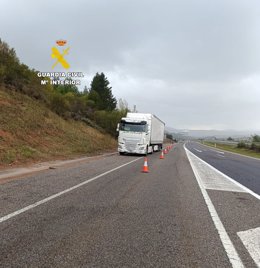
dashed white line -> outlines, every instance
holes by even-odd
[[[106,175],[125,166],[130,164],[138,160],[143,159],[141,158],[136,158],[136,159],[112,169],[94,177],[76,185],[65,190],[50,196],[35,203],[25,207],[7,215],[0,218],[0,223],[1,223],[7,220],[20,214],[36,207],[47,202],[60,196],[64,194],[74,190],[97,179]]]
[[[242,154],[229,151],[226,151],[227,154],[232,154],[240,157],[244,157],[252,159],[258,161],[260,161],[260,158],[253,157],[245,155]],[[208,148],[212,148],[213,147],[204,144],[200,144],[200,145]]]
[[[196,149],[196,151],[201,153],[202,151],[195,148],[193,148],[195,151]]]
[[[225,152],[220,151],[212,149],[210,150],[218,153],[221,154],[225,154]]]

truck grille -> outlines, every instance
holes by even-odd
[[[127,150],[130,151],[134,151],[136,148],[136,143],[130,142],[126,142],[125,145]]]
[[[125,139],[125,144],[126,148],[128,151],[132,151],[136,150],[137,144],[138,143],[140,142],[140,139],[127,139],[126,141]]]

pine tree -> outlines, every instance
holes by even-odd
[[[109,82],[107,78],[105,77],[104,73],[98,74],[100,73],[96,73],[91,83],[91,86],[89,94],[89,97],[91,100],[93,95],[93,101],[95,101],[97,109],[100,110],[105,110],[110,111],[115,110],[117,103],[116,99],[113,95],[111,89],[113,88],[109,86]]]

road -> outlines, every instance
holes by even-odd
[[[93,159],[28,175],[8,181],[4,180],[0,181],[0,267],[206,267],[236,267],[256,267],[258,255],[245,243],[246,239],[243,231],[254,230],[260,226],[260,204],[257,198],[236,185],[226,182],[225,189],[209,188],[200,181],[208,170],[204,168],[200,169],[203,164],[193,155],[185,150],[182,144],[177,144],[163,159],[159,159],[159,152],[148,156],[149,173],[142,173],[143,157],[112,155]],[[216,225],[216,217],[221,222]],[[216,211],[213,218],[212,209]],[[229,238],[231,243],[225,244]],[[219,233],[219,227],[224,228]]]
[[[190,142],[185,145],[191,152],[199,157],[214,167],[235,180],[248,188],[259,195],[260,195],[260,159],[255,159],[236,154],[206,146],[196,142]]]

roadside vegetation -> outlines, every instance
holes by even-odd
[[[236,144],[224,144],[219,141],[218,142],[208,141],[202,141],[203,144],[216,148],[232,152],[240,154],[257,158],[260,158],[260,137],[259,135],[255,135],[251,137],[251,142],[245,141],[240,141]],[[228,140],[231,141],[230,137]]]
[[[177,143],[178,142],[176,138],[174,138],[172,134],[168,133],[166,133],[164,141],[164,143]]]
[[[255,152],[260,153],[260,137],[259,135],[255,135],[253,136],[252,137],[252,141],[253,142],[249,143],[245,141],[240,141],[237,145],[238,148],[241,148],[248,149]]]
[[[116,140],[110,135],[103,131],[98,130],[98,125],[94,128],[89,126],[82,121],[78,121],[71,119],[65,119],[52,111],[43,104],[45,103],[40,103],[29,97],[19,92],[6,91],[0,86],[0,167],[23,163],[28,163],[41,160],[62,159],[85,155],[92,155],[104,152],[114,151],[116,147]]]
[[[61,157],[61,158],[70,157],[75,155],[92,154],[100,151],[116,149],[116,126],[122,116],[125,116],[129,109],[126,100],[121,100],[117,101],[112,93],[112,88],[106,76],[102,73],[96,73],[91,82],[90,88],[85,87],[84,91],[81,93],[75,85],[41,85],[37,72],[19,61],[14,49],[0,39],[0,166],[32,160],[47,159]]]

